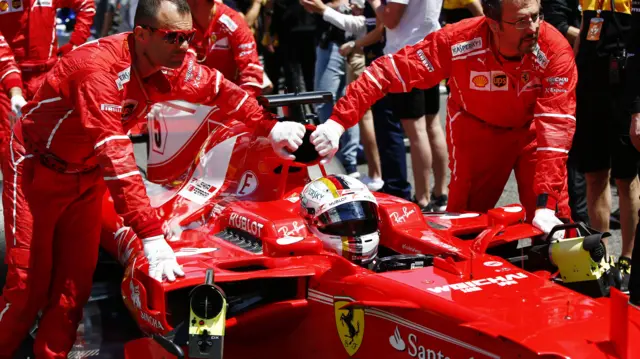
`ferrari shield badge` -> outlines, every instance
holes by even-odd
[[[345,308],[341,308],[345,305],[353,301],[353,299],[348,297],[341,297],[335,296],[334,308],[337,331],[343,345],[349,356],[353,356],[359,349],[362,343],[365,326],[365,322],[364,309],[360,309],[351,307]]]

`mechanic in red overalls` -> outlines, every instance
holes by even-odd
[[[215,70],[199,65],[194,54],[188,50],[193,34],[191,14],[186,0],[139,0],[134,31],[99,39],[75,49],[54,66],[33,99],[24,106],[22,118],[15,124],[11,138],[11,156],[3,161],[5,180],[3,195],[8,265],[7,281],[0,298],[0,358],[10,358],[36,319],[38,311],[43,310],[34,346],[35,358],[66,358],[75,340],[77,326],[90,293],[100,239],[102,200],[106,183],[117,212],[141,240],[150,276],[160,282],[164,276],[171,281],[184,274],[164,236],[159,217],[151,206],[134,158],[132,143],[125,133],[138,119],[143,118],[155,102],[181,100],[218,107],[222,112],[238,115],[258,135],[266,136],[276,152],[287,158],[294,157],[285,150],[296,151],[306,130],[303,125],[291,122],[278,122],[250,96]]]
[[[258,57],[257,48],[253,33],[240,14],[218,0],[188,0],[192,13],[194,26],[197,31],[192,45],[196,50],[199,62],[207,67],[217,69],[227,78],[255,97],[261,94],[264,72]]]
[[[89,37],[95,11],[94,1],[80,0],[0,0],[0,80],[5,86],[6,91],[0,92],[0,158],[5,151],[11,129],[9,117],[13,111],[12,122],[20,115],[20,110],[27,100],[31,99],[42,82],[46,72],[52,68],[59,57],[70,51],[73,47],[83,44]],[[72,8],[76,14],[76,22],[74,30],[68,43],[58,48],[56,32],[56,12],[58,8]],[[7,65],[13,58],[18,65],[18,69]]]
[[[495,206],[511,173],[515,171],[521,201],[527,212],[527,220],[546,233],[561,222],[558,218],[569,218],[566,172],[566,160],[575,129],[575,90],[577,75],[572,49],[558,31],[543,21],[539,0],[484,0],[483,4],[484,16],[464,20],[429,35],[421,42],[375,61],[358,80],[350,85],[345,96],[336,105],[329,121],[317,127],[310,139],[322,156],[332,156],[337,149],[340,136],[346,128],[353,126],[368,108],[387,93],[407,92],[414,88],[430,88],[445,78],[450,78],[451,91],[447,111],[447,137],[451,175],[448,211],[473,211],[484,212]],[[385,14],[382,6],[377,12]]]

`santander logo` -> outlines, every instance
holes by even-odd
[[[398,326],[397,325],[393,335],[389,337],[389,341],[392,347],[395,349],[399,351],[403,351],[406,349],[406,345],[400,334]]]

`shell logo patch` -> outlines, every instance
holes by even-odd
[[[485,88],[487,85],[489,81],[487,76],[483,74],[479,74],[472,77],[471,81],[474,86],[478,88]]]
[[[508,91],[508,83],[509,79],[505,72],[501,71],[486,71],[480,72],[474,71],[470,71],[470,81],[469,88],[473,90],[484,91]]]
[[[7,11],[9,7],[9,3],[6,1],[0,1],[0,11]]]

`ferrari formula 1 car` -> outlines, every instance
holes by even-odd
[[[149,123],[150,146],[147,179],[160,178],[160,184],[148,181],[148,194],[173,236],[171,244],[187,276],[163,284],[149,277],[139,238],[121,223],[108,196],[104,202],[102,248],[123,265],[122,300],[145,336],[126,342],[125,358],[335,358],[418,358],[422,359],[541,358],[640,358],[640,350],[630,344],[640,339],[640,314],[615,287],[616,275],[607,262],[601,234],[577,223],[556,228],[566,231],[566,240],[552,240],[524,221],[524,211],[520,205],[510,205],[482,213],[422,213],[416,204],[377,192],[380,241],[378,256],[372,265],[362,267],[324,248],[322,242],[312,234],[300,212],[300,194],[318,160],[307,135],[294,163],[279,159],[264,138],[256,138],[241,122],[216,123],[184,175],[168,178],[157,171],[171,168],[172,148],[187,148],[194,136],[179,134],[180,147],[169,144],[173,135],[165,131],[192,120],[193,129],[207,125],[211,109],[170,102],[157,111]],[[331,99],[326,93],[304,93],[260,98],[265,107],[297,106]]]

